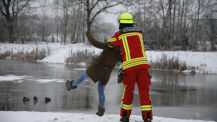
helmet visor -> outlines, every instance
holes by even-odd
[[[135,24],[136,22],[131,19],[118,19],[118,23],[123,24]]]

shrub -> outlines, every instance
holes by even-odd
[[[15,53],[9,52],[9,51],[5,53],[0,55],[1,60],[2,59],[6,59],[9,55],[11,58],[11,59],[20,60],[29,60],[31,61],[40,60],[44,58],[48,55],[49,55],[49,50],[44,49],[40,50],[37,48],[36,49],[30,52],[26,52],[20,51]]]
[[[28,60],[41,60],[46,57],[47,51],[45,49],[38,51],[38,49],[34,50],[30,52],[27,52],[25,55],[25,59]]]
[[[155,62],[152,61],[150,62],[151,68],[158,69],[162,69],[173,70],[177,70],[182,71],[187,69],[187,66],[185,62],[181,62],[178,57],[173,57],[168,59],[167,55],[163,54],[165,55],[161,55],[163,56]]]
[[[97,55],[93,52],[88,52],[87,50],[83,51],[79,51],[75,53],[72,52],[72,49],[71,51],[71,55],[67,58],[65,62],[68,63],[72,63],[77,64],[81,62],[90,63],[92,59],[96,58]]]
[[[25,53],[20,51],[20,52],[15,53],[11,53],[11,59],[22,60],[26,59],[25,58]]]
[[[12,54],[8,51],[7,52],[0,54],[0,59],[5,59]]]

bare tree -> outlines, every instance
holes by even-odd
[[[59,9],[60,1],[59,0],[55,0],[54,3],[56,11],[56,15],[55,19],[56,23],[56,34],[57,40],[55,41],[59,42]]]
[[[42,40],[43,42],[48,41],[45,39],[46,35],[45,24],[46,19],[45,21],[46,17],[46,0],[43,0],[42,5],[43,16],[42,21]]]
[[[64,0],[62,1],[63,13],[63,23],[62,27],[63,37],[63,41],[62,39],[61,44],[63,42],[65,45],[66,43],[68,32],[67,33],[68,26],[69,12],[69,0]]]
[[[3,15],[1,13],[0,15],[0,22],[1,20],[0,25],[0,29],[1,27],[0,32],[0,42],[4,42],[6,39],[6,30],[5,32],[6,28],[4,25],[5,22],[4,21]]]
[[[199,42],[200,45],[203,45],[201,44],[206,42],[201,42],[203,41],[198,37],[201,36],[200,33],[201,30],[199,22],[201,21],[203,15],[208,12],[207,9],[209,9],[211,2],[206,0],[199,0],[195,1],[196,3],[196,10],[195,12],[191,12],[196,16],[193,16],[193,22],[192,22],[194,26],[193,25],[192,34],[193,32],[192,36],[193,35],[191,43],[192,49],[193,50],[197,50],[199,45],[198,45],[197,41],[198,42],[199,40],[200,44]],[[210,0],[212,1],[214,0]],[[204,44],[203,46],[205,46]]]
[[[15,22],[17,19],[19,15],[20,14],[21,14],[25,7],[26,8],[29,4],[30,0],[1,0],[0,9],[2,15],[3,15],[6,20],[6,26],[8,30],[9,41],[13,43],[15,41],[14,30],[14,26]]]
[[[121,4],[122,2],[123,4],[123,0],[115,1],[117,0],[79,0],[77,1],[81,3],[85,6],[86,10],[86,19],[87,27],[87,31],[91,31],[91,27],[94,21],[99,14],[106,11],[106,10],[110,8]]]

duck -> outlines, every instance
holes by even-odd
[[[34,102],[38,102],[38,97],[34,96],[33,98]]]
[[[27,102],[30,101],[30,98],[24,97],[23,98],[23,102]]]
[[[51,98],[47,97],[45,97],[45,103],[47,103],[51,101]]]

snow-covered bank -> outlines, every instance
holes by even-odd
[[[118,116],[120,115],[108,114],[104,115],[103,117],[99,117],[93,114],[72,113],[62,113],[44,112],[5,112],[1,111],[0,114],[0,122],[119,122],[120,117]],[[154,118],[153,122],[215,122],[213,121],[193,120],[180,119],[166,118],[158,117],[154,117]],[[142,117],[138,115],[132,115],[130,119],[131,122],[142,122]]]
[[[8,51],[12,53],[25,52],[30,52],[36,50],[36,49],[41,50],[45,50],[49,51],[50,54],[46,57],[44,59],[40,60],[40,62],[55,63],[65,63],[66,59],[74,53],[76,53],[82,51],[86,51],[91,52],[97,54],[101,51],[100,50],[88,45],[82,44],[84,43],[71,44],[63,45],[58,43],[38,44],[10,44],[0,43],[0,54],[2,54]]]
[[[148,51],[146,52],[149,59],[149,60],[154,62],[160,59],[164,55],[166,55],[168,59],[170,59],[174,57],[176,57],[180,60],[178,61],[184,62],[186,63],[188,67],[193,67],[197,68],[194,70],[198,73],[210,73],[217,74],[217,63],[216,65],[217,57],[217,52],[201,52],[183,51]]]
[[[70,57],[73,54],[77,54],[75,53],[85,51],[92,54],[93,53],[96,55],[100,53],[102,51],[98,49],[88,45],[82,43],[62,45],[58,43],[49,43],[47,44],[0,44],[0,54],[2,54],[8,51],[13,53],[20,52],[31,52],[31,51],[36,49],[37,48],[40,50],[49,50],[49,55],[40,61],[41,62],[54,63],[65,63],[66,59]],[[160,60],[163,55],[165,55],[169,58],[170,58],[174,57],[180,59],[178,60],[184,62],[190,67],[196,67],[196,72],[201,73],[212,73],[217,74],[217,66],[215,62],[216,62],[217,58],[217,52],[201,52],[181,51],[147,51],[147,54],[149,61],[155,62]]]

